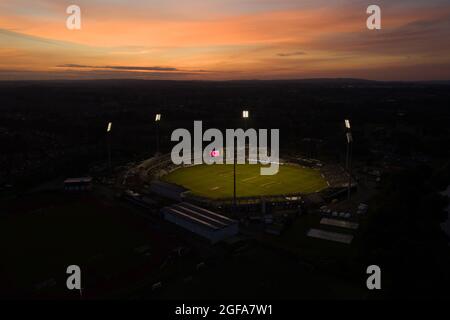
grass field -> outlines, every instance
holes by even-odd
[[[264,176],[260,175],[260,165],[242,164],[244,165],[237,165],[237,193],[238,197],[242,197],[304,193],[312,193],[322,190],[327,187],[327,183],[318,170],[290,165],[281,165],[278,174],[271,176]],[[185,168],[180,168],[163,177],[164,181],[180,185],[190,190],[196,195],[217,199],[229,198],[233,196],[233,165],[199,165]]]

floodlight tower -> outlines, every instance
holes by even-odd
[[[160,130],[161,114],[159,114],[159,113],[155,115],[155,124],[157,133],[156,136],[157,139],[156,144],[157,145],[156,154],[159,154],[160,144],[160,139],[159,134],[160,136]]]
[[[234,152],[233,159],[233,202],[234,210],[236,213],[237,205],[236,184],[236,177],[237,157],[236,155],[237,151],[237,143],[234,147],[233,154]],[[249,111],[247,110],[243,110],[242,115],[243,120],[244,118],[245,128],[245,132],[247,129],[247,120],[249,117]],[[246,141],[244,144],[244,154],[246,151]]]
[[[346,161],[345,165],[347,172],[349,169],[349,159],[350,143],[348,142],[347,145],[346,157]],[[348,135],[349,131],[351,134],[351,126],[350,121],[346,119],[345,122],[345,124],[347,136],[348,139]],[[347,138],[347,142],[348,140]]]
[[[247,130],[247,121],[249,117],[249,112],[248,110],[244,110],[242,114],[243,114],[244,123],[245,131]]]
[[[351,193],[352,175],[352,153],[353,139],[351,129],[351,125],[349,120],[345,120],[346,131],[347,145],[346,167],[349,176],[348,187],[348,198],[350,201],[351,197]]]
[[[244,121],[244,129],[246,132],[248,127],[249,111],[247,110],[243,110],[242,116]],[[244,149],[245,153],[247,149],[247,143],[245,139],[244,141]]]
[[[233,151],[234,155],[233,156],[233,200],[234,212],[235,214],[237,210],[237,206],[236,187],[236,164],[237,160],[236,153],[236,147],[238,146],[234,146]]]
[[[112,126],[112,122],[109,122],[107,126],[107,143],[108,161],[108,166],[110,173],[112,169],[111,162],[111,136]]]

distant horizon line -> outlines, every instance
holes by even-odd
[[[413,83],[446,82],[450,82],[450,78],[445,80],[376,80],[363,78],[333,77],[323,77],[317,78],[274,79],[232,79],[226,80],[204,79],[154,79],[117,78],[103,79],[24,79],[10,80],[0,79],[0,83],[9,82],[97,82],[120,81],[128,81],[151,82],[284,82],[307,81],[344,81],[363,82],[386,83],[390,83],[394,82],[401,83]]]

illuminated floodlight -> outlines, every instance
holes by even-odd
[[[243,118],[249,118],[249,111],[245,110],[243,112]]]
[[[348,144],[352,143],[353,141],[352,135],[349,131],[346,135],[347,137]]]
[[[111,132],[112,128],[112,122],[109,122],[107,128],[107,132]]]
[[[155,122],[161,121],[161,114],[156,114],[155,118]]]
[[[347,129],[351,129],[351,127],[350,120],[345,120],[345,125]]]

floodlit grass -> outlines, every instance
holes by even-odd
[[[238,197],[243,197],[273,195],[301,193],[305,194],[320,191],[327,187],[327,183],[318,170],[291,165],[281,165],[278,174],[271,176],[264,176],[260,175],[260,169],[261,165],[255,165],[245,164],[243,165],[237,165],[237,193]],[[232,198],[233,194],[233,165],[223,165],[201,165],[177,169],[169,174],[163,177],[164,181],[183,186],[193,192],[193,194],[214,199]]]

